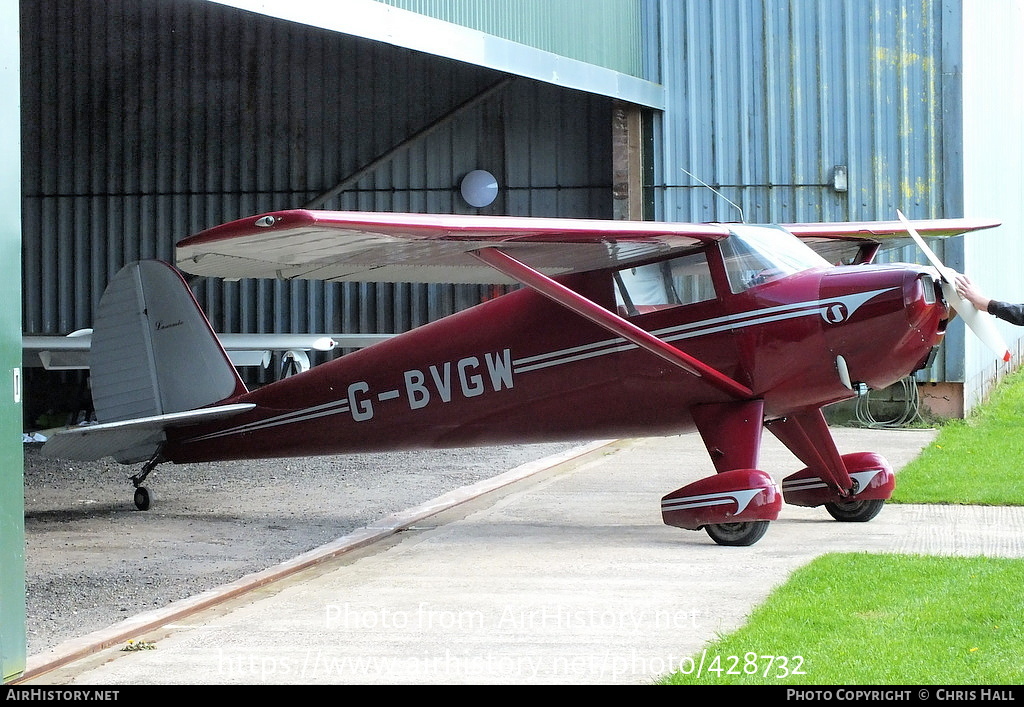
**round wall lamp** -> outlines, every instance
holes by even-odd
[[[497,198],[498,186],[496,178],[486,170],[473,170],[464,176],[461,181],[460,188],[462,197],[470,206],[478,208],[490,205]]]

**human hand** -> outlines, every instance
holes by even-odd
[[[966,275],[958,273],[954,280],[954,285],[957,292],[962,298],[970,302],[978,309],[986,312],[990,299],[979,290],[970,280]]]

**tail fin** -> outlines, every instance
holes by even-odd
[[[100,302],[93,331],[90,355],[91,382],[95,410],[100,424],[63,430],[51,436],[40,452],[45,456],[79,460],[95,460],[109,455],[126,464],[155,459],[165,442],[167,429],[236,415],[256,407],[253,403],[237,403],[211,406],[247,391],[185,281],[170,265],[157,261],[143,261],[125,266],[110,282]]]
[[[102,423],[177,413],[207,406],[245,392],[245,387],[187,285],[178,272],[168,264],[152,260],[128,264],[111,280],[100,302],[93,331],[90,359],[92,393],[97,420]]]

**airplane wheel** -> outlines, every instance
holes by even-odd
[[[149,509],[151,504],[151,497],[147,488],[143,486],[140,486],[136,488],[134,496],[134,502],[138,510],[144,511]]]
[[[878,515],[886,501],[879,499],[873,499],[847,502],[826,503],[825,507],[828,512],[835,520],[843,522],[866,522]]]
[[[716,543],[726,546],[749,546],[761,539],[767,530],[770,521],[751,521],[708,525],[704,527],[708,534]]]

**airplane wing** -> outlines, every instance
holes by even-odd
[[[685,252],[728,236],[728,227],[717,224],[683,224],[574,219],[555,219],[372,212],[340,212],[293,210],[247,218],[217,227],[178,242],[176,253],[177,267],[192,274],[225,278],[315,279],[328,281],[511,284],[517,281],[475,258],[470,253],[496,245],[548,276],[598,269],[670,252]]]
[[[81,329],[64,336],[26,335],[22,337],[23,363],[25,367],[42,367],[48,370],[72,370],[89,368],[88,356],[91,345],[91,329]]]
[[[346,348],[363,348],[395,336],[391,334],[241,334],[222,333],[217,336],[235,367],[256,366],[267,367],[270,351],[307,351],[311,350],[328,351],[335,347]],[[88,358],[91,347],[91,329],[82,329],[65,336],[27,335],[22,338],[23,365],[27,367],[42,367],[48,370],[83,370],[89,368]]]
[[[800,238],[818,238],[826,240],[840,238],[871,240],[899,238],[910,238],[905,224],[899,220],[887,221],[783,224],[784,228]],[[955,236],[968,232],[1000,226],[999,222],[977,219],[950,218],[952,219],[934,219],[911,221],[912,225],[922,236],[937,237]]]
[[[784,228],[803,241],[830,262],[836,263],[854,247],[858,245],[887,243],[893,246],[908,244],[912,241],[905,225],[899,220],[888,221],[782,224]],[[912,223],[918,233],[926,237],[947,237],[999,226],[999,222],[985,220],[960,218],[919,220]]]
[[[512,284],[517,281],[474,258],[470,253],[495,246],[548,276],[610,267],[669,253],[679,254],[729,236],[728,224],[694,224],[551,218],[290,210],[250,217],[219,226],[178,242],[175,257],[179,268],[195,275],[225,278],[313,279],[330,281]],[[903,224],[898,221],[792,224],[782,226],[826,256],[846,251],[852,246],[909,237]],[[934,219],[913,222],[923,236],[947,236],[999,225],[995,222],[960,219]]]

